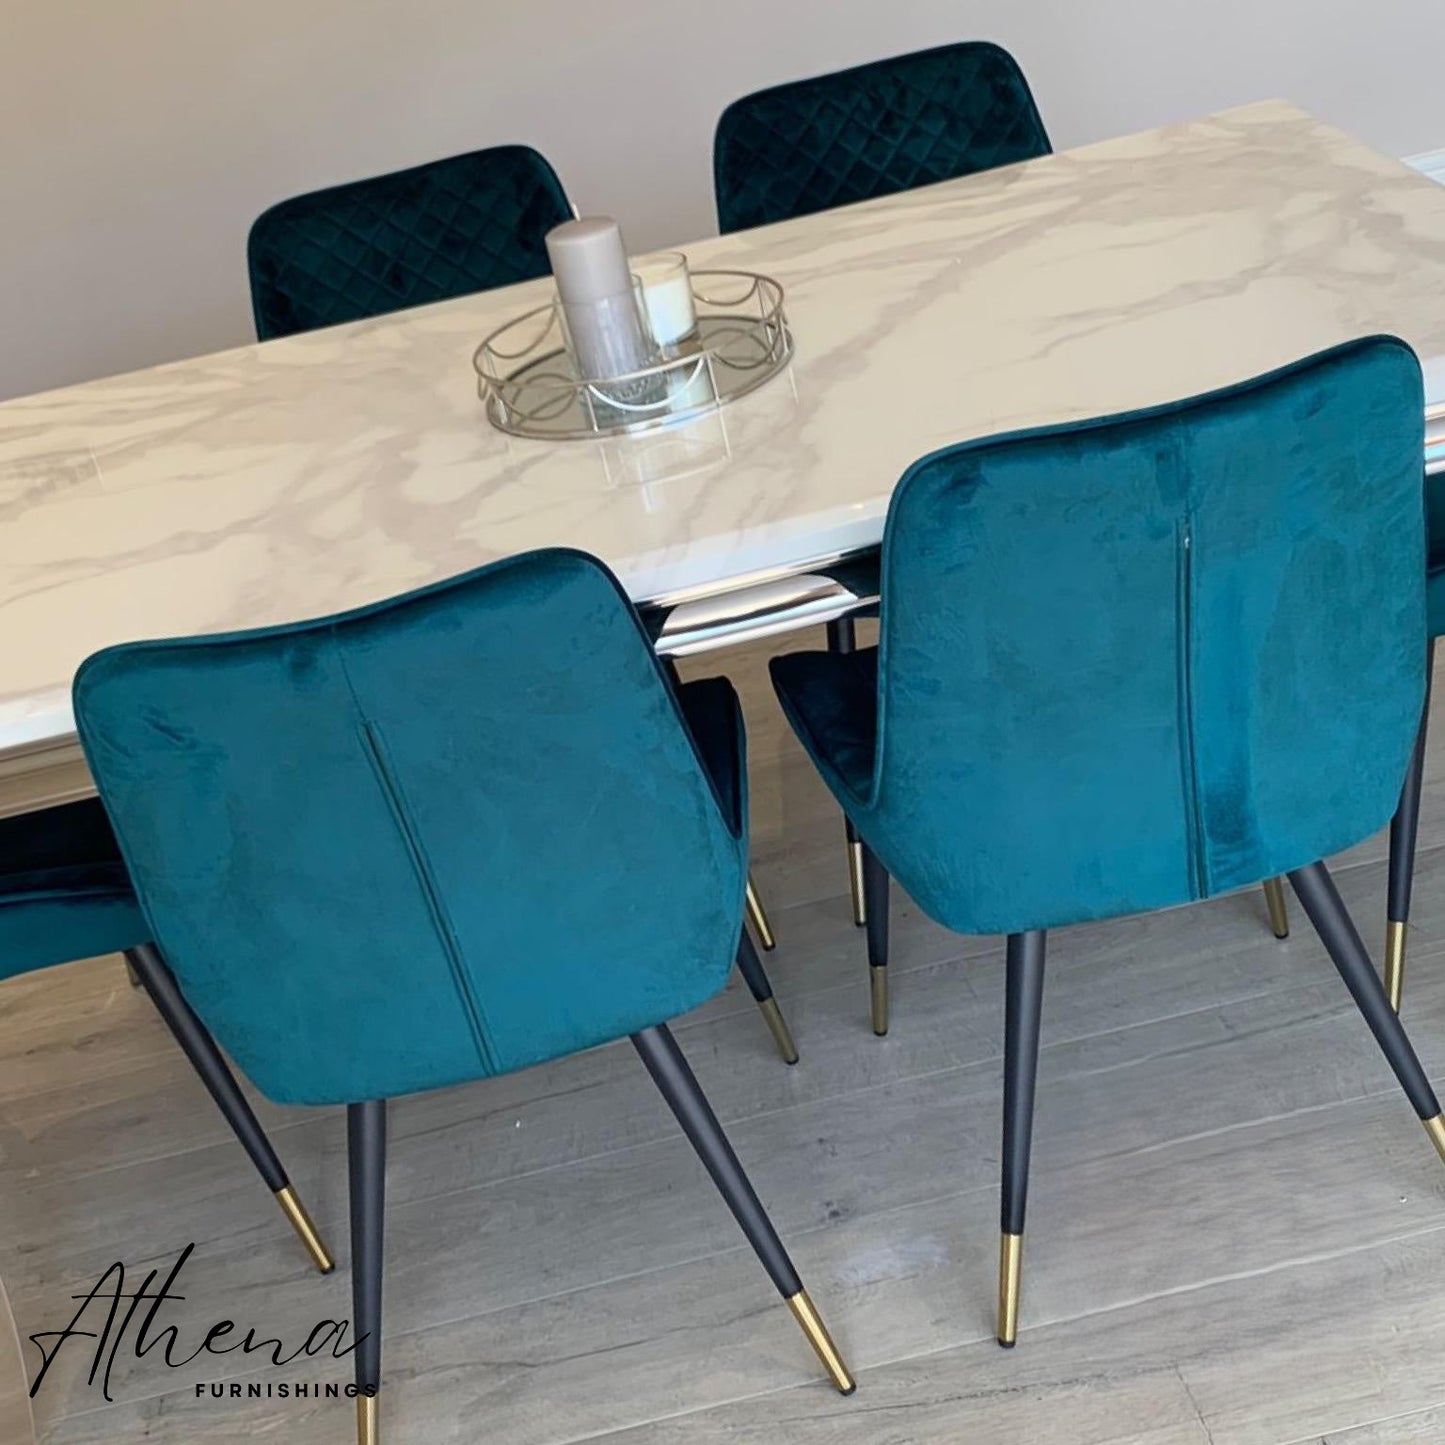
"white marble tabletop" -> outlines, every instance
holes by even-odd
[[[469,359],[483,334],[548,293],[545,281],[0,404],[0,750],[44,746],[72,736],[69,680],[89,652],[120,640],[240,628],[298,619],[368,602],[530,547],[568,543],[600,554],[638,601],[707,593],[878,543],[892,485],[911,460],[943,443],[1007,429],[1128,409],[1213,389],[1361,333],[1397,332],[1426,357],[1445,357],[1445,189],[1283,102],[1272,101],[861,205],[686,247],[694,263],[765,271],[783,282],[798,349],[791,371],[717,416],[633,441],[542,443],[504,437],[486,424]]]

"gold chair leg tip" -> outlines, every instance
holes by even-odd
[[[1385,956],[1384,979],[1386,992],[1392,1009],[1398,1014],[1402,1003],[1403,979],[1406,952],[1407,925],[1404,921],[1388,920]]]
[[[1289,937],[1288,909],[1282,880],[1277,877],[1265,881],[1263,885],[1271,931],[1277,939],[1283,941]]]
[[[853,841],[848,844],[850,887],[853,921],[857,927],[865,927],[867,922],[866,896],[864,882],[864,863],[863,844],[859,841]]]
[[[1001,1236],[1000,1253],[997,1341],[1002,1348],[1013,1348],[1016,1343],[1021,1283],[1021,1267],[1022,1235],[1003,1232]]]
[[[803,1331],[834,1386],[840,1394],[847,1396],[856,1392],[857,1384],[818,1314],[805,1289],[786,1299],[786,1303]]]
[[[335,1270],[335,1262],[314,1224],[308,1212],[289,1184],[276,1192],[275,1197],[318,1271],[323,1275],[330,1275]]]
[[[785,1064],[796,1065],[799,1057],[797,1048],[789,1027],[775,998],[769,998],[758,1002],[760,1011]]]
[[[772,952],[776,947],[776,939],[769,920],[750,875],[746,880],[745,897],[746,913],[760,948],[765,952]]]
[[[889,1027],[889,1002],[888,979],[886,966],[870,966],[870,1013],[872,1028],[875,1036],[882,1037],[887,1035]]]
[[[1443,1162],[1445,1162],[1445,1113],[1443,1113],[1422,1121],[1424,1127]]]
[[[358,1395],[357,1400],[357,1445],[379,1445],[378,1396]]]

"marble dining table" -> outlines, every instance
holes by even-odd
[[[507,436],[487,424],[470,358],[486,333],[551,294],[546,280],[8,401],[0,413],[0,810],[14,813],[89,792],[68,697],[76,667],[93,650],[125,640],[263,626],[349,609],[535,546],[577,545],[604,558],[636,602],[680,608],[683,651],[819,621],[846,605],[816,569],[877,547],[895,480],[916,457],[953,441],[1148,406],[1233,383],[1352,337],[1388,331],[1411,343],[1427,366],[1427,465],[1445,470],[1445,188],[1284,101],[1271,100],[757,230],[683,244],[694,266],[760,271],[782,282],[797,352],[787,371],[727,409],[641,437],[545,442]]]

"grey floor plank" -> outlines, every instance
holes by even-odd
[[[1318,1445],[1436,1445],[1445,1438],[1445,1408],[1429,1408],[1337,1431],[1321,1439]]]
[[[1421,1235],[1157,1298],[1144,1305],[1053,1325],[1021,1338],[1018,1350],[1003,1353],[987,1341],[863,1373],[858,1398],[876,1402],[871,1416],[853,1421],[819,1390],[804,1388],[682,1415],[599,1437],[614,1445],[734,1445],[784,1438],[810,1445],[943,1439],[1001,1441],[1150,1438],[1148,1406],[1162,1380],[1174,1379],[1197,1414],[1198,1438],[1216,1445],[1268,1445],[1330,1439],[1364,1421],[1399,1418],[1445,1391],[1445,1322],[1437,1306],[1445,1265],[1445,1228]],[[1104,1433],[1071,1434],[1082,1401],[1099,1405]],[[930,1433],[930,1390],[940,1380],[952,1384],[940,1428]],[[1411,1438],[1380,1433],[1379,1442]]]

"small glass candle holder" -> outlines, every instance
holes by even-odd
[[[698,327],[687,257],[682,252],[662,252],[636,259],[630,264],[641,286],[642,303],[652,340],[663,359],[670,360],[696,350]]]

